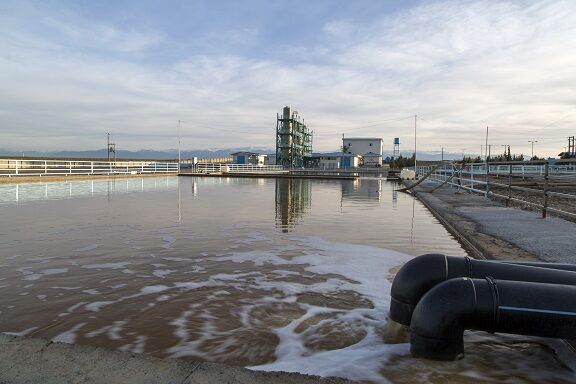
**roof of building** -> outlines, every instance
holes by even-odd
[[[255,156],[261,155],[258,153],[245,151],[241,151],[239,152],[231,153],[231,156],[244,155],[257,155]]]
[[[343,140],[378,140],[383,141],[383,139],[381,138],[369,137],[363,138],[365,137],[344,137]]]
[[[353,157],[358,156],[360,155],[351,154],[347,154],[340,152],[333,152],[329,153],[314,153],[310,156],[313,157]]]

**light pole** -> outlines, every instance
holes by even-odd
[[[414,117],[414,168],[415,174],[417,171],[417,154],[416,156],[417,150],[417,114],[415,114]]]
[[[179,120],[178,121],[178,134],[177,132],[178,138],[178,144],[177,148],[178,152],[178,174],[180,171],[180,166],[181,156],[180,149],[181,141],[180,136],[181,122],[183,121]]]
[[[531,159],[530,159],[531,161],[534,157],[534,143],[536,143],[539,141],[535,140],[530,140],[527,142],[531,143]]]
[[[107,157],[108,163],[110,160],[110,132],[106,132],[107,138]]]

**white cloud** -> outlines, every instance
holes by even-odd
[[[174,147],[176,120],[186,120],[184,146],[192,148],[246,145],[274,147],[275,113],[288,103],[294,106],[318,134],[315,150],[337,149],[341,132],[382,136],[387,142],[400,135],[408,143],[414,126],[409,119],[351,131],[367,122],[392,119],[417,113],[425,118],[419,131],[422,149],[480,150],[486,124],[492,127],[493,144],[511,144],[527,153],[529,139],[539,139],[539,147],[550,155],[560,151],[576,120],[576,3],[569,1],[521,2],[451,1],[435,2],[383,16],[370,23],[341,18],[325,25],[316,45],[291,47],[291,52],[311,52],[300,61],[258,58],[247,55],[211,55],[200,52],[170,63],[146,65],[138,54],[160,46],[162,33],[145,33],[106,24],[52,16],[47,24],[55,34],[48,35],[14,23],[10,33],[0,36],[0,64],[0,98],[4,100],[0,117],[0,145],[32,150],[35,144],[50,149],[70,145],[86,148],[102,147],[103,131],[116,131],[118,145],[129,149]],[[221,36],[238,36],[239,42],[254,43],[254,36],[263,32],[250,28],[223,32]],[[118,56],[90,52],[118,52]],[[237,136],[228,131],[242,131]]]

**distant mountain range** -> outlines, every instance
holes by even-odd
[[[104,149],[80,151],[31,151],[17,152],[9,150],[0,149],[0,157],[29,157],[52,158],[65,158],[100,159],[107,158],[107,151]],[[267,154],[275,153],[275,149],[265,148],[243,147],[237,148],[216,149],[202,150],[185,150],[181,151],[181,159],[188,159],[194,157],[202,159],[225,157],[229,157],[231,153],[242,151],[246,151]],[[173,149],[167,150],[151,150],[143,149],[138,151],[118,150],[116,154],[116,159],[139,159],[168,160],[177,159],[178,155],[177,150]],[[438,152],[418,152],[418,159],[423,160],[440,160],[443,156]],[[460,159],[463,155],[460,153],[444,153],[444,159]],[[412,156],[412,152],[401,152],[402,156],[408,157]],[[393,150],[384,151],[384,157],[389,156]],[[467,156],[477,156],[474,154],[467,154]],[[335,152],[333,151],[324,151],[327,152]]]
[[[0,156],[21,157],[35,157],[58,158],[84,158],[97,159],[107,158],[107,151],[104,149],[80,151],[31,151],[17,152],[0,149]],[[181,159],[188,159],[194,157],[201,159],[225,157],[229,157],[231,153],[242,151],[248,151],[268,154],[276,151],[273,149],[244,147],[240,148],[217,149],[211,150],[181,150]],[[137,159],[170,160],[178,158],[178,153],[176,149],[164,150],[148,150],[145,149],[136,151],[122,150],[117,150],[116,155],[116,159]]]

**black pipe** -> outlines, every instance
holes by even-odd
[[[482,260],[477,260],[466,257],[452,257],[439,254],[427,254],[415,258],[409,261],[399,270],[394,279],[391,290],[390,318],[401,324],[410,325],[413,309],[424,294],[436,285],[447,280],[460,277],[483,278],[490,276],[497,279],[504,280],[576,285],[576,272],[568,269],[576,266],[570,265],[557,265],[567,269],[554,268],[552,263],[525,263],[501,262]]]
[[[503,261],[491,261],[494,262],[506,264],[521,265],[536,267],[554,269],[569,271],[573,271],[576,272],[576,264],[557,263],[539,262],[522,262],[516,261],[507,260]]]
[[[576,286],[566,285],[498,280],[489,277],[485,279],[456,278],[438,284],[425,294],[415,308],[410,328],[411,336],[411,352],[413,356],[437,360],[454,360],[464,355],[463,338],[464,330],[469,329],[525,335],[570,339],[576,338]]]

